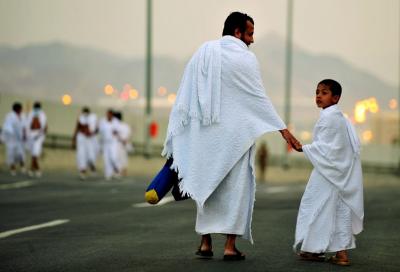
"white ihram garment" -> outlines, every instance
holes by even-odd
[[[335,104],[321,111],[321,115],[314,128],[312,144],[303,146],[303,151],[314,167],[310,177],[301,201],[297,221],[294,247],[295,251],[301,243],[301,250],[314,253],[331,252],[355,248],[355,240],[354,236],[362,231],[364,214],[363,201],[362,169],[359,155],[360,151],[360,144],[353,126],[343,115]]]
[[[92,113],[90,113],[88,117],[89,129],[91,134],[89,137],[89,144],[90,142],[89,151],[89,155],[90,161],[95,162],[96,162],[98,154],[99,154],[99,144],[97,134],[98,125],[97,118],[96,114]]]
[[[253,147],[256,139],[264,133],[284,129],[285,125],[277,114],[264,90],[257,60],[255,56],[242,41],[232,36],[225,36],[219,40],[205,43],[194,55],[186,67],[174,107],[171,113],[163,153],[167,157],[173,157],[174,161],[172,168],[176,170],[181,178],[180,187],[183,192],[190,195],[197,205],[196,231],[201,234],[210,233],[222,233],[237,234],[252,242],[251,231],[251,221],[253,209],[255,187],[253,167],[254,161]]]
[[[119,131],[118,153],[118,157],[120,169],[125,169],[128,165],[128,152],[131,147],[131,145],[129,142],[131,135],[131,130],[128,124],[124,122],[120,122]]]
[[[2,139],[6,145],[6,149],[7,165],[13,165],[25,161],[24,140],[23,135],[25,127],[24,126],[24,120],[22,116],[19,116],[13,111],[6,115],[3,125],[2,130]]]
[[[120,169],[118,157],[118,143],[119,145],[118,135],[120,123],[115,117],[110,121],[103,119],[101,120],[99,126],[99,132],[101,140],[101,145],[103,154],[104,164],[104,174],[106,179],[111,178],[115,173],[119,173]]]
[[[97,138],[95,134],[97,127],[97,120],[96,115],[92,114],[86,115],[88,114],[81,114],[78,119],[79,124],[88,126],[89,130],[92,135],[88,136],[78,131],[76,139],[77,151],[76,156],[77,154],[77,164],[80,171],[88,169],[90,165],[95,165],[97,157],[98,151],[98,147]]]
[[[27,131],[28,147],[30,154],[34,157],[38,157],[41,155],[42,151],[42,146],[45,139],[45,131],[47,124],[47,118],[45,113],[41,110],[37,112],[33,111],[32,111],[28,114],[27,121]],[[37,117],[39,121],[40,125],[40,129],[31,129],[31,126],[33,121],[35,117]]]

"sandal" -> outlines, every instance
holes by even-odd
[[[299,256],[301,260],[308,261],[324,262],[325,261],[325,257],[324,253],[315,253],[305,252],[302,252],[298,253],[298,257]]]
[[[211,249],[205,250],[201,250],[201,245],[195,253],[195,254],[201,258],[212,258],[213,256],[213,251]]]
[[[224,254],[223,259],[225,261],[236,261],[245,260],[245,255],[241,252],[235,248],[235,253],[237,253],[233,255],[229,254]]]
[[[336,257],[337,256],[333,256],[329,258],[328,261],[329,262],[332,264],[343,266],[348,266],[350,265],[350,261],[348,260],[341,259]]]

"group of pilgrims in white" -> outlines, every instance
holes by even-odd
[[[245,254],[238,250],[235,243],[238,236],[253,243],[251,227],[255,195],[255,172],[254,165],[256,140],[265,133],[279,131],[286,142],[294,149],[304,154],[314,167],[301,200],[297,220],[293,249],[300,259],[310,261],[328,261],[333,264],[346,266],[350,264],[347,250],[355,248],[355,235],[362,231],[364,218],[362,173],[360,158],[360,143],[354,128],[350,121],[344,116],[337,105],[341,96],[342,88],[336,80],[328,79],[319,82],[315,91],[315,101],[321,112],[319,119],[315,126],[312,143],[303,145],[291,134],[277,113],[264,89],[258,62],[255,55],[249,49],[250,44],[254,42],[254,20],[246,14],[239,12],[233,12],[227,18],[224,24],[222,38],[204,43],[194,54],[186,66],[178,92],[176,101],[171,112],[162,156],[174,160],[170,168],[178,173],[180,191],[182,195],[188,196],[196,202],[197,210],[195,230],[201,237],[200,244],[195,254],[202,258],[212,258],[214,254],[211,234],[225,234],[226,238],[222,260],[231,261],[245,260]]]
[[[80,179],[85,180],[91,174],[96,173],[96,166],[99,154],[102,154],[103,160],[104,176],[106,180],[119,179],[127,174],[128,162],[128,153],[133,151],[133,147],[131,143],[131,127],[125,122],[123,122],[123,116],[121,112],[109,109],[106,113],[106,117],[99,121],[96,114],[91,112],[88,107],[83,107],[82,111],[78,118],[73,136],[72,145],[76,152],[76,161]],[[35,102],[31,111],[26,114],[23,111],[22,103],[17,102],[12,105],[12,111],[7,114],[4,121],[1,132],[1,141],[6,145],[6,162],[10,170],[11,175],[16,176],[18,166],[21,173],[27,174],[31,177],[42,177],[42,172],[39,164],[39,160],[42,154],[43,146],[47,131],[47,118],[45,113],[42,109],[40,102]],[[28,170],[26,168],[26,155],[27,151],[31,156],[31,164]]]
[[[3,123],[1,131],[0,140],[6,145],[6,162],[10,169],[11,176],[15,176],[17,173],[17,167],[19,167],[22,174],[28,173],[29,176],[34,177],[41,177],[42,173],[39,164],[39,158],[42,153],[42,147],[47,131],[47,116],[41,108],[41,102],[36,102],[34,103],[31,111],[24,115],[22,104],[16,101],[12,106],[12,111],[7,114]],[[31,164],[28,172],[25,166],[26,156],[26,152],[27,150],[31,157]]]
[[[77,163],[80,174],[80,178],[84,181],[91,172],[96,172],[96,162],[98,154],[102,152],[103,160],[104,176],[106,180],[119,179],[127,174],[128,160],[128,153],[133,152],[133,147],[131,143],[131,129],[129,125],[123,121],[123,117],[122,113],[111,109],[107,110],[105,118],[98,121],[96,113],[91,113],[89,107],[84,107],[81,114],[78,118],[73,139],[73,145],[76,150]]]

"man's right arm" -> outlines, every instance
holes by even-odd
[[[280,130],[280,132],[282,136],[286,141],[289,144],[297,151],[302,152],[302,146],[300,142],[292,135],[288,129],[282,129],[284,130]]]

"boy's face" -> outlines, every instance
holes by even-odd
[[[332,105],[337,104],[340,98],[340,96],[336,95],[332,95],[332,93],[328,86],[327,86],[323,84],[319,84],[317,87],[316,94],[316,103],[319,108],[323,108],[324,109]]]

